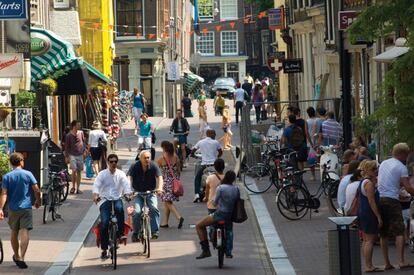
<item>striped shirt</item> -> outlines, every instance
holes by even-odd
[[[340,139],[342,136],[342,126],[334,119],[326,119],[322,124],[322,128],[321,130],[323,138],[323,145],[327,146],[328,145],[334,145],[338,144]]]

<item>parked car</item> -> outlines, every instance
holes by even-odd
[[[230,77],[220,77],[215,80],[211,92],[211,96],[213,99],[217,91],[223,96],[230,98],[234,98],[233,97],[235,90],[235,86],[236,84],[234,79]]]

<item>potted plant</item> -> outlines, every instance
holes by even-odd
[[[11,170],[9,162],[9,157],[7,153],[5,151],[5,145],[0,145],[0,183],[2,180],[3,176]],[[1,183],[0,185],[1,187]]]
[[[20,107],[24,107],[31,108],[36,105],[36,93],[30,91],[22,90],[16,94],[16,105]]]

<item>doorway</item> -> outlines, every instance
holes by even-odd
[[[152,90],[152,79],[141,79],[141,83],[140,84],[142,93],[143,93],[146,100],[146,112],[149,116],[153,116],[153,109]]]

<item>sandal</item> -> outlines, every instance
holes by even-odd
[[[399,269],[409,269],[414,268],[414,265],[412,264],[407,264],[403,265],[401,265],[400,264]]]
[[[82,194],[84,193],[80,190],[78,190],[77,189],[76,194]]]
[[[369,273],[380,272],[384,272],[384,269],[378,268],[379,267],[374,267],[374,268],[370,270],[366,270],[365,273]]]
[[[70,190],[70,194],[74,194],[75,192],[75,188],[71,188]]]
[[[392,265],[388,266],[385,266],[384,269],[385,271],[389,270],[393,270],[396,268]]]

